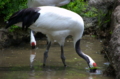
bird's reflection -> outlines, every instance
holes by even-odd
[[[36,50],[34,49],[33,48],[30,52],[30,70],[31,68],[29,75],[29,79],[35,79],[34,64],[34,62],[36,55]]]
[[[30,67],[33,72],[34,70],[34,60],[36,56],[36,50],[34,49],[35,50],[31,50],[30,55]]]
[[[34,49],[33,48],[30,52],[30,69],[31,69],[29,74],[29,78],[27,79],[36,79],[35,74],[34,66],[34,62],[36,55],[36,50]],[[57,72],[56,70],[52,70],[49,68],[45,68],[47,67],[43,68],[43,70],[39,72],[44,73],[43,77],[42,75],[43,79],[52,79],[56,76]],[[87,79],[94,79],[95,75],[101,74],[101,73],[98,69],[96,73],[89,73],[89,75]],[[68,72],[66,72],[66,68],[64,68],[61,73],[58,74],[61,74],[58,79],[65,79],[66,74],[65,76],[65,74]],[[88,71],[87,70],[87,72],[88,72]]]
[[[93,79],[93,77],[91,75],[87,78],[89,79]]]
[[[36,55],[36,50],[34,49],[33,48],[30,52],[30,69],[29,78],[27,79],[36,79],[35,74],[34,66],[34,62]],[[56,74],[57,74],[57,71],[56,70],[52,70],[49,68],[48,67],[44,67],[42,71],[39,72],[43,73],[43,79],[53,79]],[[66,71],[65,67],[63,70],[64,71],[62,71],[60,76],[59,79],[64,79]],[[36,73],[37,73],[37,72],[36,71]]]
[[[42,77],[40,76],[41,79],[53,79],[57,76],[55,75],[58,74],[56,70],[52,70],[48,68],[46,68],[44,69],[38,73],[43,73]],[[61,71],[57,77],[59,78],[57,79],[65,79],[66,70],[62,70],[64,71]],[[36,76],[35,71],[31,70],[30,75],[29,73],[29,78],[27,79],[36,79]],[[36,71],[36,73],[37,73],[37,72]]]
[[[93,79],[97,76],[95,75],[98,75],[102,74],[102,71],[100,70],[96,70],[96,72],[94,73],[89,73],[90,77],[89,75],[88,79]]]

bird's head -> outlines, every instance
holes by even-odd
[[[8,20],[6,23],[6,25],[5,29],[9,28],[12,24],[11,25],[11,21]]]
[[[7,24],[5,28],[6,28],[6,29],[15,24],[21,21],[23,19],[19,16],[17,15],[22,11],[19,11],[15,13],[7,20],[6,24]]]
[[[97,69],[97,64],[94,62],[90,63],[89,62],[90,72],[95,73]]]
[[[36,42],[31,42],[32,49],[35,49],[36,47]]]
[[[84,56],[86,56],[86,60],[88,64],[90,71],[90,72],[94,72],[95,73],[97,69],[97,65],[93,59],[89,56],[83,53]]]

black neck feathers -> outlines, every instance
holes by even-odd
[[[84,54],[81,52],[80,47],[80,41],[79,39],[76,43],[75,48],[76,51],[79,56],[86,60],[87,63],[90,63],[90,61],[88,57]]]
[[[22,22],[22,29],[26,29],[37,20],[40,14],[40,13],[37,12],[41,9],[39,8],[26,8],[28,9],[24,9],[17,12],[12,15],[8,21],[6,28],[10,27],[10,26],[20,22]]]

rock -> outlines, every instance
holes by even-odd
[[[9,32],[8,30],[4,29],[0,29],[0,49],[5,48],[7,48],[13,46],[20,46],[24,41],[26,43],[30,42],[29,41],[29,39],[27,35],[28,34],[29,35],[26,31],[26,34],[25,34],[21,31],[22,32],[16,31],[18,32]],[[27,40],[24,40],[25,38],[28,39],[28,41],[28,42],[25,41]]]
[[[114,0],[86,0],[88,1],[90,5],[95,6],[101,8],[102,7],[112,5],[110,4],[114,2]],[[102,5],[102,6],[101,7],[101,5]]]
[[[109,54],[109,58],[110,58],[112,62],[111,62],[115,70],[116,74],[116,79],[120,79],[120,73],[119,75],[120,71],[120,26],[116,27],[118,28],[115,28],[111,37],[111,39],[109,43],[109,49],[108,47]]]
[[[85,17],[83,18],[85,23],[85,28],[95,27],[96,26],[97,18],[87,18]]]
[[[102,11],[106,14],[108,15],[109,13],[109,11],[113,11],[110,20],[111,18],[111,23],[110,21],[109,26],[111,31],[111,35],[112,34],[110,39],[108,40],[110,40],[107,46],[107,50],[108,54],[110,60],[109,60],[111,63],[110,67],[106,68],[109,69],[104,72],[107,72],[107,75],[111,74],[112,76],[111,68],[113,72],[114,70],[113,74],[117,76],[116,77],[115,79],[120,79],[120,0],[87,0],[89,3],[89,5],[94,6],[98,9]],[[102,23],[106,20],[103,20],[107,18],[105,17],[102,19],[100,19],[104,21]],[[90,26],[93,24],[88,24],[88,26]]]
[[[110,56],[111,64],[112,64],[114,69],[115,69],[116,78],[114,79],[120,79],[120,5],[117,4],[120,4],[120,0],[115,0],[117,1],[116,6],[116,7],[113,12],[112,14],[111,21],[112,19],[111,24],[111,29],[113,32],[109,43],[108,52],[109,58]]]

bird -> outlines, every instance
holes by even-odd
[[[53,6],[39,6],[41,7],[28,8],[20,10],[15,13],[8,19],[6,27],[5,27],[6,29],[12,25],[14,25],[14,24],[19,26],[23,28],[21,29],[25,29],[27,30],[29,28],[34,31],[36,32],[40,32],[46,35],[48,42],[47,48],[46,49],[44,53],[43,66],[46,66],[46,62],[48,55],[49,49],[54,40],[56,40],[60,46],[61,48],[61,56],[60,56],[62,60],[64,67],[66,67],[66,65],[64,53],[64,45],[66,37],[70,35],[73,37],[73,46],[77,54],[84,59],[87,63],[89,68],[90,68],[90,72],[96,72],[97,68],[97,65],[93,59],[89,56],[81,51],[80,46],[80,41],[81,41],[84,30],[84,22],[81,16],[76,13],[66,9]]]
[[[71,1],[73,0],[27,0],[27,5],[29,8],[41,6],[62,6],[67,4]]]
[[[62,6],[67,4],[71,1],[74,1],[72,0],[27,0],[27,4],[28,8],[36,7],[41,6]],[[33,50],[34,49],[36,48],[36,41],[34,35],[34,31],[31,30],[30,37],[30,41],[31,39],[30,44]]]

